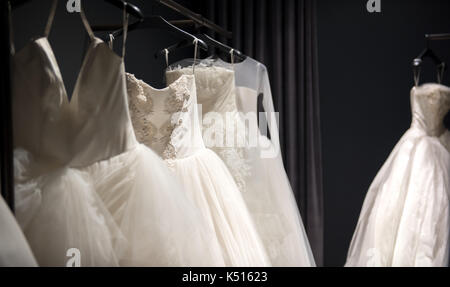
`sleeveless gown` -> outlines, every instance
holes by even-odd
[[[31,42],[13,58],[14,65],[13,89],[16,159],[16,191],[18,219],[40,266],[65,266],[68,259],[66,253],[71,247],[80,250],[81,266],[213,266],[222,261],[221,255],[209,244],[213,233],[205,227],[205,221],[186,197],[168,169],[156,154],[136,141],[128,110],[123,56],[118,56],[101,40],[95,37],[82,10],[81,17],[91,40],[80,71],[70,103],[53,51],[47,39],[49,28],[43,37]],[[48,27],[50,28],[57,1],[54,2]],[[125,32],[128,15],[124,14]]]
[[[181,181],[186,192],[201,212],[209,221],[210,226],[214,230],[225,260],[225,265],[242,267],[253,266],[269,266],[270,263],[241,195],[229,171],[217,155],[212,151],[205,148],[200,131],[198,116],[195,80],[192,75],[184,75],[180,77],[165,89],[157,90],[128,73],[128,87],[130,106],[134,127],[139,141],[146,144],[158,153],[166,162],[172,171]]]
[[[242,195],[255,223],[273,266],[295,266],[310,267],[315,266],[315,262],[302,220],[288,179],[281,158],[281,154],[268,138],[262,135],[257,126],[252,131],[246,129],[246,120],[253,119],[256,123],[257,105],[257,92],[251,89],[235,87],[235,75],[234,71],[218,66],[206,66],[201,64],[195,67],[196,84],[199,102],[202,106],[203,120],[203,137],[207,146],[217,153],[223,160],[232,173],[240,188]],[[167,83],[171,83],[181,75],[192,73],[192,68],[178,68],[166,72]],[[237,109],[240,102],[241,110]]]
[[[450,132],[444,128],[443,119],[450,109],[450,88],[436,84],[427,84],[411,90],[411,101],[413,118],[411,128],[404,134],[375,178],[368,191],[354,235],[349,249],[346,266],[367,266],[388,267],[392,266],[409,267],[448,266],[450,213],[449,208],[450,184]]]

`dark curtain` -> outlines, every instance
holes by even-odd
[[[318,79],[317,32],[316,4],[314,0],[234,0],[230,1],[220,0],[196,0],[195,9],[205,17],[233,32],[233,39],[227,39],[213,34],[214,37],[266,65],[269,71],[275,107],[280,115],[280,138],[285,166],[302,215],[317,263],[320,267],[323,262],[323,247],[324,225],[321,146],[320,111]]]
[[[12,124],[10,88],[10,67],[9,63],[10,59],[9,46],[9,18],[7,1],[1,1],[0,8],[0,12],[2,21],[2,25],[0,35],[1,39],[0,50],[0,62],[3,63],[0,69],[0,92],[1,102],[0,106],[1,112],[1,139],[0,143],[1,161],[1,194],[12,210],[14,210],[14,194],[13,190],[14,186],[13,180],[12,137]]]

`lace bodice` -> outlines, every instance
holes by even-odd
[[[426,84],[419,87],[414,87],[411,92],[411,102],[413,118],[412,126],[420,129],[426,132],[430,136],[440,137],[446,130],[444,123],[444,118],[450,109],[450,88],[437,84]]]
[[[204,114],[212,111],[219,112],[228,112],[237,110],[235,93],[234,88],[234,72],[230,70],[221,67],[197,66],[195,70],[198,103],[202,105],[202,111]],[[180,68],[178,69],[174,69],[166,72],[167,83],[172,83],[182,75],[187,74],[192,74],[192,68]]]
[[[245,123],[239,114],[236,101],[235,76],[233,71],[225,68],[212,66],[198,65],[195,69],[195,80],[197,88],[197,92],[198,102],[201,106],[202,114],[202,125],[203,139],[206,146],[216,152],[226,164],[234,178],[241,191],[245,191],[246,179],[250,174],[250,169],[246,159],[246,142]],[[185,75],[192,74],[192,68],[176,68],[166,72],[167,84],[174,83],[180,76]]]
[[[131,74],[127,74],[127,85],[129,104],[133,126],[138,141],[150,147],[164,159],[168,161],[182,158],[190,156],[200,149],[205,148],[201,136],[197,111],[196,90],[195,81],[193,75],[185,75],[179,78],[166,88],[159,90],[152,87]]]

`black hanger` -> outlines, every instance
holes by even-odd
[[[213,47],[218,49],[225,53],[229,53],[232,51],[235,58],[242,62],[244,60],[248,57],[241,52],[240,51],[228,46],[212,38],[206,34],[199,34],[198,37],[207,43],[209,47]],[[191,42],[185,41],[181,41],[171,46],[166,48],[159,51],[155,54],[155,57],[165,56],[166,55],[166,51],[170,53],[175,52],[175,51],[183,48],[192,46],[194,44]]]
[[[143,19],[144,18],[143,14],[140,9],[136,6],[132,4],[122,0],[103,0],[106,2],[120,9],[122,11],[125,6],[127,13],[139,19]],[[14,9],[21,6],[26,3],[32,1],[30,0],[10,0],[11,5],[13,9]]]
[[[209,45],[222,51],[222,52],[229,53],[232,51],[235,58],[242,61],[246,59],[248,57],[239,51],[214,39],[208,35],[207,34],[203,34],[199,37],[202,39]]]
[[[429,47],[430,41],[435,40],[444,40],[449,39],[450,34],[440,34],[430,35],[425,35],[426,41],[426,48],[414,59],[412,64],[413,68],[414,76],[416,82],[416,86],[418,84],[418,80],[420,73],[421,67],[425,59],[431,59],[434,64],[437,68],[437,74],[438,82],[440,83],[442,79],[444,73],[447,68],[445,62],[439,58],[433,50]]]
[[[205,42],[193,35],[177,27],[166,20],[160,16],[149,16],[143,18],[143,20],[136,22],[128,26],[128,33],[135,30],[152,29],[158,29],[167,31],[172,33],[183,39],[185,41],[190,42],[193,44],[195,40],[201,48],[208,51],[208,46]],[[118,37],[123,35],[123,28],[121,28],[112,33],[114,38]]]

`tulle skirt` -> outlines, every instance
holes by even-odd
[[[181,186],[162,160],[152,151],[143,145],[138,145],[134,150],[106,161],[95,164],[83,170],[87,174],[95,189],[118,225],[128,243],[127,247],[121,251],[120,266],[178,266],[182,267],[211,266],[224,266],[224,260],[219,247],[214,240],[214,232],[207,223],[198,210],[186,196]]]
[[[449,210],[450,174],[449,133],[447,132],[441,139],[428,136],[422,131],[416,128],[411,128],[402,138],[395,148],[369,188],[352,241],[347,258],[346,266],[376,266],[380,267],[391,266],[403,266],[407,267],[426,266],[448,266],[450,215]]]
[[[225,259],[226,266],[241,267],[247,267],[251,266],[256,267],[271,265],[266,252],[245,204],[243,198],[226,166],[213,151],[206,149],[202,149],[191,156],[183,159],[172,160],[168,162],[170,169],[174,172],[185,188],[185,191],[197,206],[205,218],[207,218],[211,227],[215,230],[216,238],[220,246]]]
[[[18,220],[40,266],[63,266],[77,264],[84,266],[224,266],[223,259],[220,248],[211,242],[214,237],[214,232],[205,222],[198,210],[184,194],[181,188],[163,161],[149,149],[142,145],[137,145],[134,149],[112,158],[84,168],[57,168],[40,176],[26,181],[27,173],[36,174],[34,164],[29,156],[17,156],[16,170],[21,172],[16,176],[18,181],[16,185],[17,211]]]
[[[13,215],[11,213],[8,207],[0,195],[0,263],[0,267],[37,267],[37,263],[25,238]]]
[[[243,192],[243,196],[256,225],[259,234],[263,241],[273,266],[282,267],[315,267],[315,262],[298,207],[288,179],[279,153],[275,153],[273,146],[269,139],[263,136],[259,136],[259,146],[254,148],[248,148],[246,156],[250,174],[246,179],[245,189]],[[269,153],[278,156],[262,157],[262,149]],[[268,151],[272,149],[272,153]]]
[[[49,169],[24,150],[15,150],[15,175],[16,213],[17,219],[26,237],[39,265],[55,267],[72,266],[118,266],[117,246],[124,244],[124,238],[95,191],[92,182],[86,180],[86,174],[75,169],[65,168]]]

